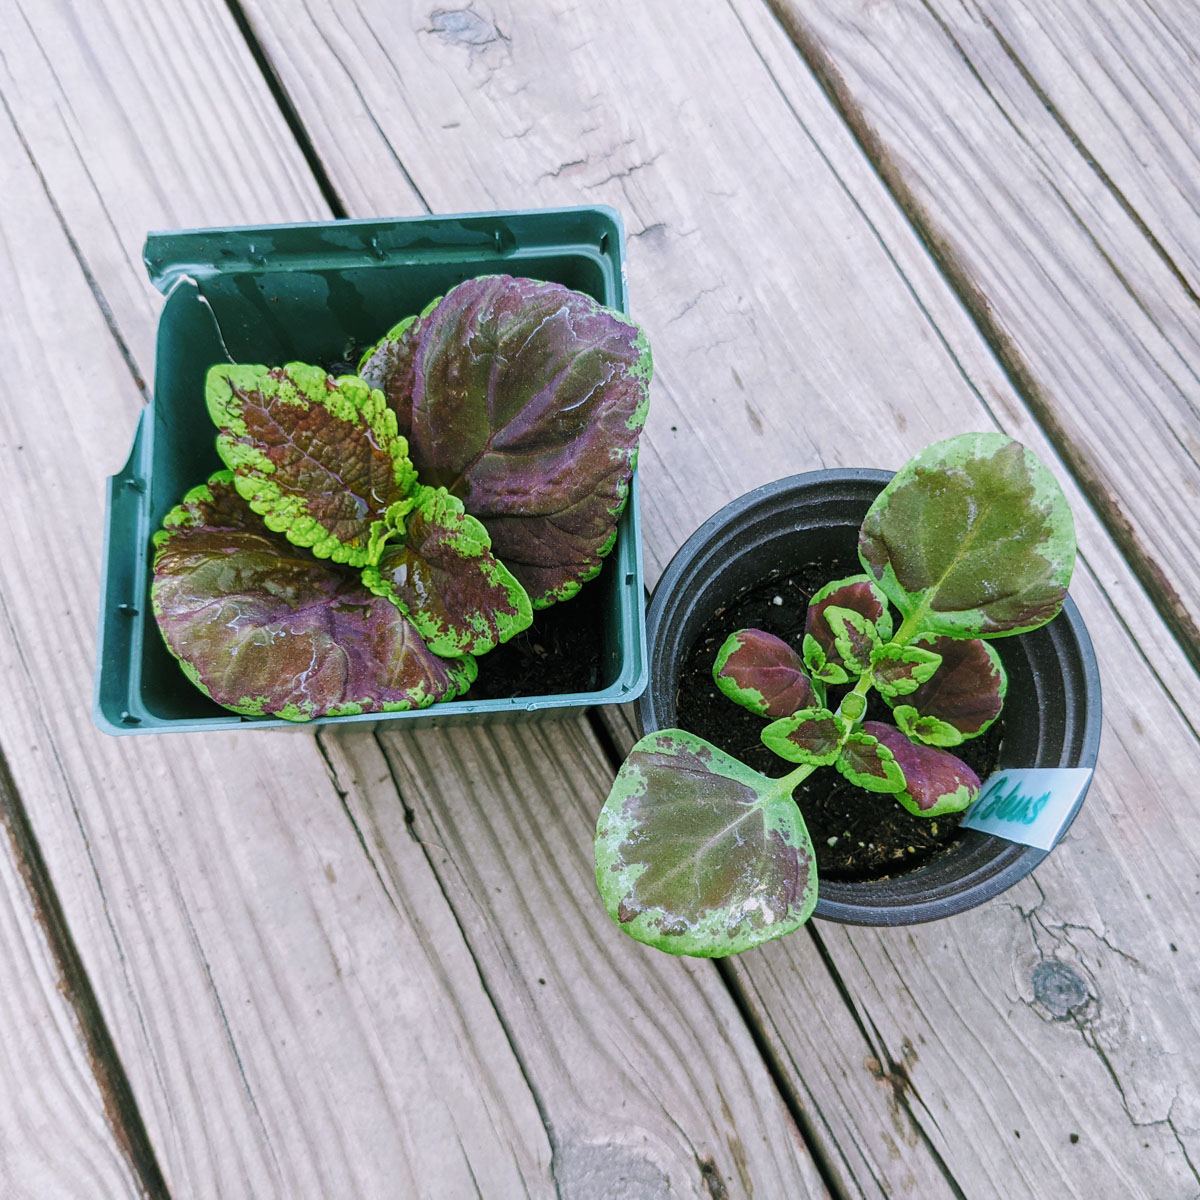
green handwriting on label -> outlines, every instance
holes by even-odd
[[[1006,774],[995,779],[987,795],[981,795],[972,813],[979,819],[997,819],[1009,821],[1018,821],[1031,826],[1051,798],[1051,791],[1046,791],[1036,797],[1023,792],[1020,783],[1012,784],[1011,789],[1005,792],[1010,780]]]
[[[1090,768],[1002,768],[985,782],[978,798],[964,816],[962,826],[1012,841],[1046,850],[1051,849],[1072,818],[1093,774]]]

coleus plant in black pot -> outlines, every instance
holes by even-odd
[[[928,447],[902,467],[872,503],[859,531],[858,552],[863,574],[832,581],[812,596],[799,649],[761,630],[739,630],[728,637],[717,654],[712,676],[723,694],[765,720],[761,741],[795,768],[773,779],[685,729],[663,729],[641,738],[623,764],[597,822],[596,879],[610,916],[635,939],[672,953],[717,957],[738,952],[796,929],[810,917],[817,902],[816,857],[793,791],[817,769],[832,769],[865,791],[892,794],[910,813],[930,817],[963,810],[978,794],[979,778],[951,749],[984,731],[999,714],[1007,693],[1004,668],[988,640],[1035,630],[1059,613],[1076,559],[1074,525],[1065,497],[1050,471],[1025,447],[1000,434],[966,434]],[[890,708],[894,723],[866,720],[868,696],[875,691]]]
[[[531,625],[533,610],[570,598],[600,570],[627,497],[647,408],[651,361],[644,333],[627,317],[561,285],[501,275],[468,280],[392,329],[362,357],[357,375],[330,376],[322,366],[218,364],[207,373],[206,399],[224,469],[187,494],[156,533],[152,604],[165,642],[194,683],[220,704],[246,715],[269,713],[294,720],[419,707],[463,693],[477,676],[476,658]]]

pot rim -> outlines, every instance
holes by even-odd
[[[713,553],[713,539],[760,508],[767,512],[791,502],[783,498],[829,486],[887,483],[895,472],[870,468],[831,468],[792,475],[764,484],[730,501],[701,524],[678,549],[655,587],[647,612],[650,684],[635,705],[641,734],[663,726],[657,717],[656,684],[662,679],[665,648],[672,642],[670,609],[712,571],[719,556]],[[822,885],[814,915],[834,922],[885,926],[920,923],[965,911],[1003,892],[1031,872],[1050,852],[987,835],[971,834],[996,845],[986,864],[961,876],[950,885],[933,886],[919,900],[880,902],[875,884],[832,881]],[[1083,715],[1079,749],[1069,765],[1094,767],[1098,756],[1102,721],[1102,703],[1098,665],[1088,631],[1074,600],[1068,595],[1053,624],[1058,626],[1056,639],[1073,645],[1079,661]],[[1088,789],[1084,786],[1061,830],[1060,840],[1077,815]]]

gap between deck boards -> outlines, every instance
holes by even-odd
[[[59,990],[73,1012],[80,1040],[100,1094],[105,1116],[115,1141],[147,1200],[169,1200],[169,1193],[127,1077],[68,925],[25,807],[3,753],[0,748],[0,822],[4,826],[12,856],[29,896],[31,908],[59,976]]]

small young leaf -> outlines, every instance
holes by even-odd
[[[1037,629],[1060,611],[1075,561],[1075,531],[1068,504],[1053,474],[1026,447],[999,433],[964,434],[928,447],[903,466],[871,505],[860,530],[859,553],[863,565],[907,619],[913,618],[919,631],[959,637],[994,637]]]
[[[495,552],[527,590],[536,609],[569,597],[600,570],[601,560],[615,542],[617,520],[625,504],[648,403],[651,356],[644,334],[629,318],[561,285],[499,275],[467,279],[419,316],[396,327],[361,361],[362,376],[389,397],[424,483],[444,486],[487,526]]]
[[[884,594],[867,576],[861,575],[831,582],[819,590],[811,599],[806,616],[804,650],[806,663],[817,677],[820,669],[814,664],[818,657],[816,648],[808,649],[810,636],[825,657],[825,662],[858,674],[865,670],[870,650],[868,646],[860,667],[854,667],[844,657],[838,645],[838,631],[842,632],[844,638],[850,636],[843,621],[838,630],[831,627],[828,617],[829,609],[850,610],[869,622],[880,642],[890,640],[893,630],[892,621]],[[858,661],[857,652],[864,648],[856,637],[854,659]],[[838,680],[821,675],[831,684],[844,683],[846,678]],[[866,630],[853,629],[860,638],[866,635]],[[875,638],[867,637],[872,646]]]
[[[961,732],[953,725],[933,716],[921,716],[916,708],[906,703],[893,707],[893,714],[899,728],[910,738],[935,746],[950,747],[958,745],[965,740]]]
[[[816,703],[817,698],[799,657],[787,643],[771,634],[757,629],[744,629],[731,634],[721,646],[714,663],[713,674],[716,685],[726,697],[757,715],[774,718],[786,716]]]
[[[934,675],[942,661],[940,655],[914,644],[902,646],[890,642],[877,648],[871,658],[874,686],[886,699],[910,694]]]
[[[859,722],[865,713],[867,706],[867,701],[865,696],[853,691],[846,694],[842,699],[839,709],[841,716],[848,722],[852,724]]]
[[[874,736],[859,729],[850,735],[835,763],[836,768],[853,784],[869,791],[884,793],[898,793],[905,788],[904,774],[891,749]]]
[[[923,636],[912,645],[941,659],[940,663],[930,678],[904,697],[904,705],[893,708],[897,723],[910,736],[934,745],[952,746],[983,733],[1002,711],[1007,689],[1007,677],[997,651],[984,640]],[[883,692],[889,703],[894,699]]]
[[[824,608],[824,617],[834,635],[834,642],[837,653],[842,662],[852,674],[861,675],[869,668],[871,655],[881,644],[874,622],[854,610],[830,604]]]
[[[154,578],[151,593],[153,609],[165,642],[191,680],[217,702],[243,714],[273,713],[295,720],[351,713],[422,707],[466,690],[477,672],[474,658],[444,659],[432,654],[413,626],[395,606],[364,589],[355,571],[316,558],[267,529],[235,490],[231,472],[217,472],[208,483],[189,492],[155,536]]]
[[[595,850],[598,886],[610,916],[636,940],[671,953],[715,958],[737,953],[798,928],[810,915],[817,901],[815,855],[797,805],[779,785],[694,735],[680,730],[665,730],[641,738],[621,768],[598,819]]]
[[[876,737],[879,743],[892,751],[905,779],[905,788],[896,795],[901,804],[916,815],[931,817],[963,810],[973,802],[979,791],[980,779],[968,765],[946,751],[916,744],[897,729],[881,722],[866,722],[862,727],[863,732]]]
[[[788,717],[773,722],[762,731],[761,738],[764,744],[775,753],[788,761],[815,766],[831,765],[837,759],[842,740],[847,732],[847,723],[840,717],[824,708],[814,707],[799,711]]]
[[[377,562],[386,538],[402,521],[416,476],[407,454],[407,444],[381,394],[353,375],[334,380],[323,369],[293,362],[281,368],[220,364],[209,369],[206,385],[207,410],[218,428],[217,451],[234,474],[237,490],[272,531],[284,533],[293,544],[311,548],[315,555],[358,567]]]
[[[805,634],[802,645],[804,664],[807,668],[813,680],[836,686],[848,683],[849,676],[846,670],[838,664],[829,660],[824,648],[816,638],[809,634]]]
[[[435,654],[449,656],[482,654],[531,625],[532,611],[528,595],[503,564],[492,555],[487,532],[478,521],[464,513],[462,503],[445,491],[418,485],[413,494],[414,509],[406,516],[403,541],[394,541],[385,547],[378,566],[363,568],[363,581],[374,593],[390,598],[410,618]]]

